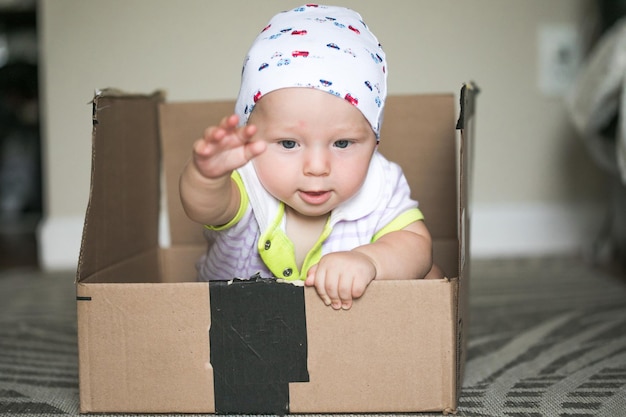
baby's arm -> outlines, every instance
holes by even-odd
[[[196,222],[207,225],[219,225],[227,223],[236,215],[240,201],[240,195],[231,178],[231,173],[265,150],[265,141],[251,141],[257,129],[251,125],[237,128],[238,118],[235,114],[221,120],[220,125],[210,127],[205,130],[203,138],[199,139],[194,143],[192,157],[182,172],[180,179],[180,194],[183,207],[187,215]]]
[[[424,278],[432,269],[432,242],[431,237],[423,221],[416,221],[403,229],[385,234],[375,242],[355,248],[351,251],[330,253],[323,257],[320,262],[309,270],[305,284],[311,286],[315,286],[318,293],[324,302],[336,309],[349,309],[354,298],[360,297],[373,279],[405,279]]]

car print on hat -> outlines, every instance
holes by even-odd
[[[356,106],[358,106],[358,99],[354,97],[349,93],[344,96],[345,100],[349,102],[353,105]]]
[[[240,91],[235,107],[235,113],[240,116],[240,125],[245,124],[250,113],[261,96],[281,88],[314,88],[334,95],[358,108],[368,121],[378,140],[387,90],[387,76],[385,55],[378,40],[365,24],[358,13],[345,7],[315,5],[302,6],[276,14],[257,36],[249,50],[243,66]]]

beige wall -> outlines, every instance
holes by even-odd
[[[384,46],[389,62],[389,87],[392,94],[423,92],[457,92],[464,81],[475,80],[483,90],[479,98],[474,186],[474,200],[478,223],[482,214],[509,207],[550,207],[557,210],[600,198],[599,176],[571,131],[562,100],[543,96],[538,88],[537,63],[537,33],[543,24],[570,23],[581,27],[592,0],[526,0],[522,1],[480,0],[467,1],[445,0],[344,0],[334,2],[358,10]],[[237,92],[242,59],[252,39],[275,12],[299,5],[297,1],[199,0],[42,0],[40,10],[45,156],[45,208],[48,217],[42,228],[43,263],[55,267],[75,258],[76,230],[80,226],[88,198],[90,167],[91,108],[88,104],[96,88],[115,87],[134,92],[147,92],[164,88],[172,101],[234,98]],[[67,230],[65,237],[58,237],[58,230]],[[515,222],[515,216],[502,222]]]

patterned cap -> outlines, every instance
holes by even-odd
[[[253,43],[244,62],[241,86],[235,109],[240,118],[240,123],[245,124],[256,103],[263,95],[278,89],[292,87],[305,87],[319,89],[346,100],[361,111],[370,124],[377,137],[379,136],[387,90],[387,72],[385,55],[378,41],[355,11],[341,7],[308,4],[275,15]]]

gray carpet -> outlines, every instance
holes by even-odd
[[[574,257],[507,260],[475,260],[472,265],[470,336],[466,374],[458,416],[626,416],[626,279],[593,269]],[[78,414],[77,363],[74,286],[72,272],[44,274],[34,271],[0,271],[0,415],[64,416]]]

